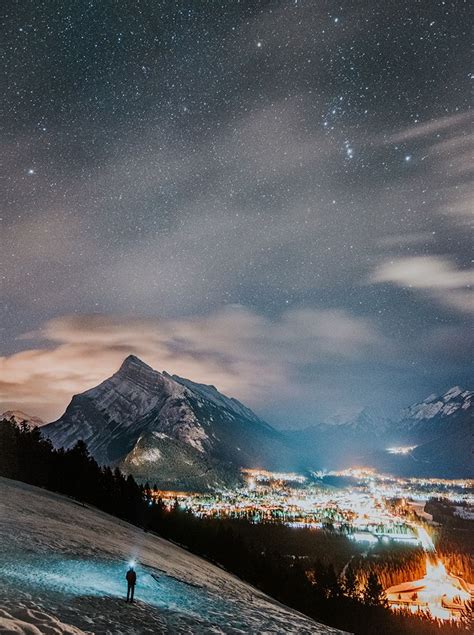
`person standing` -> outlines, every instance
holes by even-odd
[[[127,602],[133,603],[134,597],[134,592],[136,581],[137,576],[133,566],[130,566],[129,570],[128,570],[126,575],[127,585]]]

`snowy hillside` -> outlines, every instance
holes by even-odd
[[[169,633],[174,635],[189,633],[267,633],[329,634],[341,632],[321,625],[278,603],[224,571],[170,543],[96,510],[85,507],[64,497],[24,484],[0,478],[0,632],[21,633],[32,635],[44,633],[134,633]],[[124,602],[125,573],[130,559],[137,561],[136,605],[130,605]]]
[[[215,388],[156,371],[135,356],[128,356],[114,375],[97,386],[73,398],[63,416],[57,421],[44,427],[42,431],[58,447],[70,448],[80,439],[84,440],[93,456],[102,464],[119,465],[137,477],[170,487],[211,488],[218,485],[235,483],[239,476],[239,467],[279,467],[288,452],[284,437],[238,401],[223,395]]]

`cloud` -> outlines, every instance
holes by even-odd
[[[449,259],[438,256],[413,256],[415,257],[400,258],[384,262],[376,268],[370,279],[372,283],[383,283],[388,282],[403,288],[416,289],[428,294],[441,303],[464,312],[474,312],[474,304],[471,286],[474,281],[474,270],[456,269]]]
[[[383,249],[386,248],[388,249],[397,248],[420,244],[429,244],[434,242],[434,236],[433,232],[423,231],[415,232],[410,233],[389,235],[381,237],[377,244]]]
[[[168,320],[141,320],[99,315],[61,317],[49,321],[37,332],[26,334],[23,339],[35,338],[42,346],[0,358],[0,399],[3,408],[18,407],[47,419],[60,415],[73,395],[94,386],[117,370],[125,356],[132,352],[157,369],[163,369],[201,382],[214,384],[222,391],[258,406],[272,397],[296,397],[300,390],[297,379],[300,370],[307,364],[321,365],[326,368],[343,364],[348,366],[362,355],[375,355],[384,341],[369,321],[338,310],[290,310],[273,320],[240,306],[230,306],[211,315]]]
[[[122,142],[127,151],[115,148],[86,179],[79,169],[64,177],[56,188],[32,189],[31,182],[18,184],[15,195],[27,190],[34,201],[35,215],[24,215],[24,200],[4,233],[8,254],[5,292],[9,298],[38,310],[56,306],[64,313],[100,310],[118,312],[133,305],[139,313],[177,314],[205,309],[230,301],[242,301],[242,292],[264,285],[269,293],[281,295],[282,276],[278,266],[284,261],[284,278],[298,291],[319,286],[320,271],[324,268],[328,285],[339,275],[343,260],[319,245],[339,240],[342,223],[335,227],[333,197],[339,198],[340,185],[324,174],[326,165],[339,159],[340,148],[331,142],[319,126],[311,133],[301,123],[296,112],[298,105],[293,98],[273,102],[272,107],[260,106],[222,126],[218,136],[177,141],[166,137],[161,123],[151,127],[144,136],[131,135]],[[367,237],[355,220],[344,231],[355,248]],[[324,184],[331,194],[319,194]]]
[[[439,134],[455,127],[468,125],[471,117],[470,112],[462,112],[454,115],[450,115],[431,120],[427,122],[407,127],[392,134],[384,137],[384,141],[388,143],[402,143],[416,139],[426,137],[431,137],[435,134]]]
[[[392,133],[385,133],[378,136],[377,144],[384,147],[394,145],[397,150],[402,149],[409,154],[416,153],[413,157],[415,163],[420,169],[423,165],[423,173],[429,176],[436,185],[436,197],[431,204],[432,210],[443,217],[453,216],[457,223],[465,224],[466,220],[470,221],[472,213],[472,179],[474,168],[472,157],[474,146],[474,134],[470,131],[471,111],[464,111],[455,114],[442,117],[407,127]]]

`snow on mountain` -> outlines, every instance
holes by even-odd
[[[242,416],[248,419],[257,421],[265,426],[270,427],[268,424],[259,418],[248,408],[234,398],[227,397],[218,391],[215,386],[196,383],[173,374],[171,378],[184,386],[189,388],[192,392],[200,395],[206,400],[226,409],[237,416]],[[164,371],[163,375],[168,376],[168,374]]]
[[[437,416],[444,417],[448,417],[460,410],[465,411],[471,407],[474,395],[474,391],[464,390],[457,386],[448,390],[445,394],[438,396],[433,394],[426,398],[423,402],[415,404],[404,410],[401,415],[401,421],[407,421],[411,420],[416,421],[430,420]]]
[[[0,420],[7,420],[17,425],[21,425],[25,424],[31,427],[36,427],[44,425],[44,421],[38,417],[26,414],[22,411],[18,410],[9,410],[0,415]]]
[[[59,420],[45,427],[44,432],[56,446],[71,447],[80,437],[87,443],[91,452],[99,462],[109,463],[119,460],[132,450],[135,443],[142,433],[150,429],[156,429],[171,434],[177,439],[201,452],[205,452],[205,443],[208,438],[205,431],[187,402],[188,392],[186,388],[166,375],[161,374],[134,356],[128,356],[114,375],[97,386],[79,395],[74,396],[65,413]]]
[[[72,447],[80,438],[86,442],[91,453],[99,463],[117,465],[141,478],[160,480],[166,471],[166,483],[171,486],[173,481],[170,465],[174,465],[176,482],[183,486],[183,471],[193,483],[193,487],[200,486],[195,477],[199,474],[206,488],[218,483],[226,472],[233,483],[239,467],[256,467],[270,464],[273,459],[278,466],[278,460],[287,450],[282,436],[241,403],[218,392],[216,388],[154,370],[135,356],[128,356],[115,374],[96,387],[74,397],[60,420],[43,427],[43,431],[56,447]]]
[[[334,635],[340,631],[318,623],[279,603],[225,571],[171,543],[99,511],[78,504],[65,497],[25,484],[0,477],[0,632],[29,634],[52,633],[78,635],[85,633],[159,634],[216,633],[281,633]],[[130,559],[136,560],[137,582],[134,606],[124,603],[125,573]]]
[[[402,411],[400,418],[388,431],[386,447],[413,447],[406,457],[396,457],[390,461],[389,469],[407,474],[422,476],[437,476],[449,478],[472,478],[474,474],[473,452],[474,448],[474,392],[455,385],[442,395],[432,394],[423,401],[415,404]]]
[[[356,465],[369,465],[384,471],[415,476],[439,476],[449,478],[471,478],[474,474],[473,450],[474,446],[474,392],[455,386],[440,396],[433,394],[421,402],[414,404],[402,411],[398,419],[390,420],[385,419],[372,409],[365,409],[351,419],[317,425],[304,430],[287,432],[287,436],[301,458],[302,464],[319,469],[345,468]],[[392,448],[411,448],[405,455],[393,455]]]

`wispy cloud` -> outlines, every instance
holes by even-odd
[[[73,394],[93,386],[116,371],[124,357],[131,352],[138,355],[155,368],[182,375],[201,382],[214,384],[221,390],[256,405],[274,395],[295,397],[301,389],[297,382],[297,374],[307,364],[323,365],[328,369],[331,365],[350,364],[361,356],[374,355],[383,344],[383,339],[368,320],[352,316],[341,310],[304,310],[288,311],[273,321],[241,306],[230,306],[211,315],[177,320],[140,320],[98,315],[61,317],[47,322],[40,331],[25,335],[25,339],[34,338],[44,345],[0,359],[0,400],[5,407],[19,407],[50,418],[60,415]]]
[[[412,257],[394,259],[380,264],[371,275],[371,283],[391,283],[403,288],[413,289],[428,294],[439,302],[464,312],[474,312],[474,297],[472,291],[472,285],[474,281],[474,271],[456,268],[449,259],[439,256],[416,256]]]
[[[419,123],[402,129],[389,135],[383,136],[383,141],[387,143],[401,143],[425,137],[432,139],[433,135],[451,130],[459,126],[466,126],[471,119],[472,115],[468,112],[461,112],[456,114],[438,118],[423,123]]]

